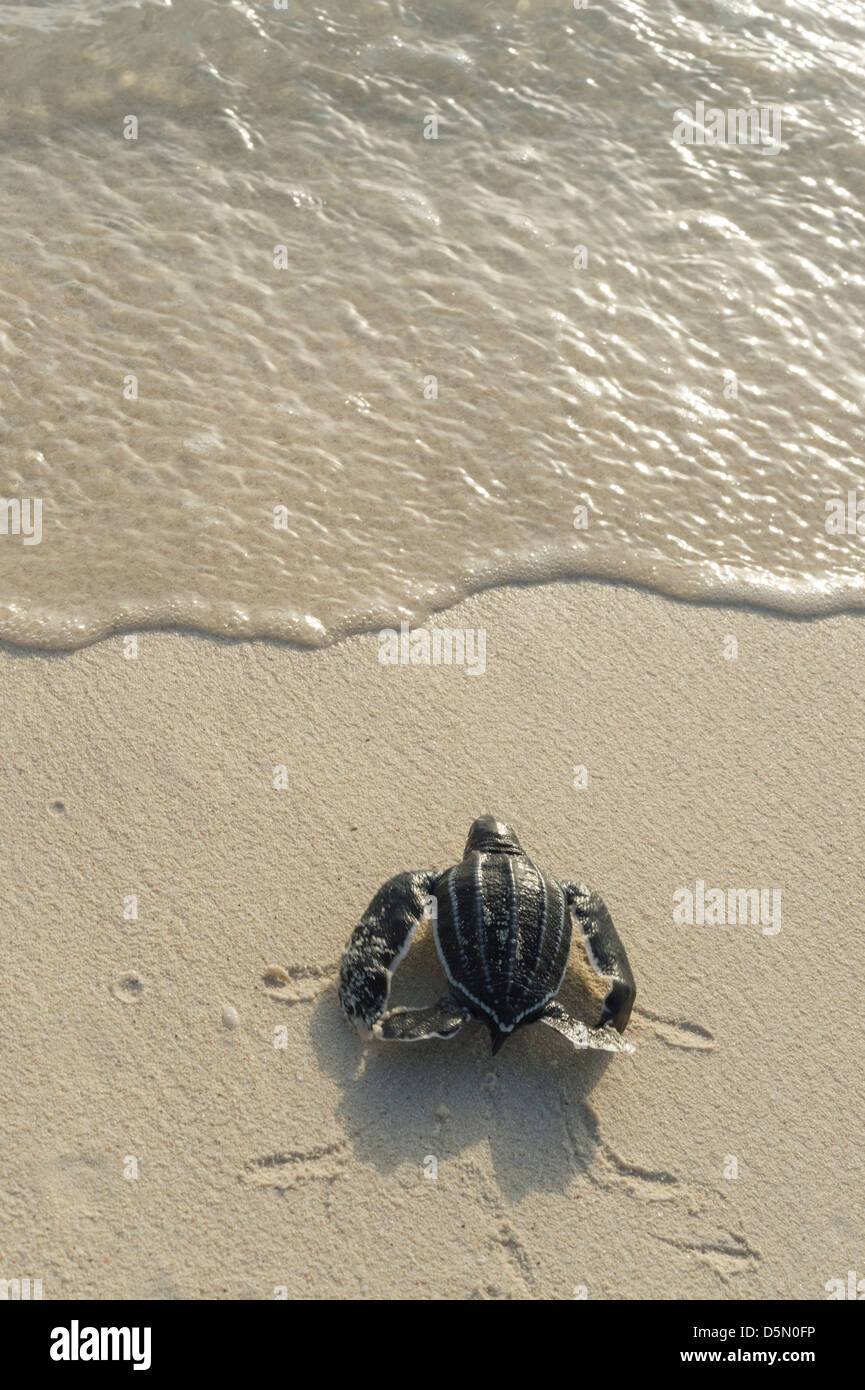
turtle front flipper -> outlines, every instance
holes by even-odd
[[[400,874],[386,882],[376,894],[359,924],[355,927],[341,961],[339,975],[339,998],[347,1017],[364,1036],[371,1036],[384,1019],[393,974],[409,947],[415,932],[423,917],[437,878],[435,873],[416,872]]]
[[[373,1029],[374,1035],[384,1040],[415,1041],[436,1038],[451,1038],[471,1017],[467,1010],[449,995],[445,995],[436,1005],[427,1008],[413,1009],[397,1008],[385,1014]]]
[[[599,980],[607,987],[599,1022],[602,1026],[611,1023],[621,1034],[627,1026],[636,995],[636,986],[625,949],[614,926],[608,909],[598,894],[584,885],[572,882],[562,882],[560,886],[571,910],[572,918],[578,930],[591,966]]]
[[[614,1027],[608,1025],[600,1028],[592,1028],[581,1021],[574,1018],[559,1003],[551,1002],[546,1007],[538,1020],[552,1027],[569,1039],[576,1049],[596,1049],[613,1052],[633,1052],[634,1048],[631,1044],[624,1041]]]

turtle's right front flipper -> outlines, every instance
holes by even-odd
[[[435,873],[416,872],[400,874],[386,882],[376,894],[358,926],[354,929],[341,962],[339,976],[339,998],[346,1016],[364,1036],[372,1036],[374,1028],[381,1036],[380,1027],[384,1019],[393,974],[409,947],[432,894],[437,877]]]

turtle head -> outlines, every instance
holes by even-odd
[[[519,854],[523,853],[518,837],[513,828],[491,816],[484,816],[475,820],[471,826],[465,848],[465,856],[473,852]]]

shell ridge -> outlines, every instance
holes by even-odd
[[[482,967],[488,989],[493,995],[493,989],[486,949],[486,934],[487,918],[482,885],[482,875],[486,857],[479,852],[473,868],[475,900],[478,924],[477,938]]]
[[[513,863],[508,860],[510,895],[511,893],[511,922],[508,961],[507,983],[505,1000],[506,1004],[510,1003],[511,993],[515,975],[516,950],[519,937],[518,925],[517,892],[516,880]]]
[[[556,942],[556,947],[553,957],[554,961],[558,955],[561,947],[566,924],[570,923],[570,910],[566,899],[560,885],[556,881],[556,886],[561,902],[561,908],[559,926]],[[558,980],[553,994],[557,993],[563,981],[570,954],[570,942],[569,947],[565,954]]]
[[[454,884],[454,875],[458,866],[453,866],[448,873],[448,888],[453,920],[454,930],[463,966],[467,972],[468,964],[465,941],[461,929],[458,904]],[[436,939],[438,944],[438,936],[436,932]]]
[[[540,932],[537,947],[537,955],[536,968],[543,958],[543,954],[549,915],[549,908],[546,879],[532,859],[528,860],[536,875],[541,890],[542,904],[542,913],[540,923]]]

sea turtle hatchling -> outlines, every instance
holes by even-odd
[[[540,870],[523,850],[514,829],[487,815],[472,823],[462,862],[442,872],[406,872],[391,879],[380,888],[351,936],[340,966],[339,997],[346,1016],[365,1037],[401,1041],[452,1037],[470,1020],[482,1021],[491,1033],[493,1055],[517,1028],[540,1021],[558,1030],[578,1048],[633,1051],[620,1037],[627,1025],[637,991],[627,956],[604,903],[595,892],[576,882],[558,882]],[[427,910],[432,914],[437,951],[450,988],[432,1008],[387,1008],[392,978]],[[576,924],[589,964],[604,992],[595,1027],[573,1017],[554,999],[562,984],[571,949],[572,923]]]

